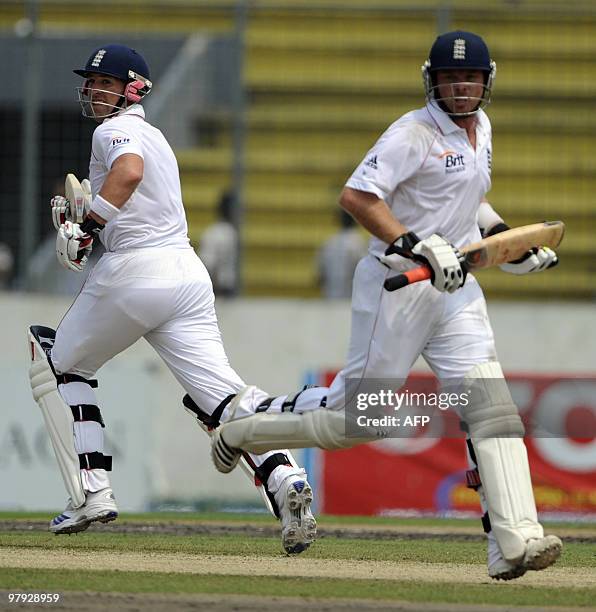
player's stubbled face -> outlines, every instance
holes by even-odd
[[[454,113],[466,113],[474,111],[483,95],[484,75],[481,70],[437,70],[436,81],[438,88],[439,96],[447,108]]]
[[[91,98],[91,103],[95,117],[102,117],[113,112],[115,107],[121,99],[125,88],[124,82],[113,77],[92,73],[86,80],[85,86],[89,91]]]

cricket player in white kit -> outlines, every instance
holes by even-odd
[[[281,414],[284,397],[269,399],[266,412],[252,416],[241,410],[213,436],[213,456],[217,468],[228,472],[233,462],[224,460],[240,448],[257,452],[277,445],[316,446],[329,449],[353,446],[367,440],[348,439],[345,432],[346,381],[369,379],[404,380],[421,354],[441,381],[479,382],[486,387],[481,400],[460,411],[467,433],[472,468],[468,477],[469,484],[479,492],[484,513],[483,524],[488,536],[488,569],[490,577],[506,580],[519,577],[529,570],[541,570],[557,561],[562,545],[556,536],[545,536],[537,517],[521,420],[502,376],[482,290],[474,277],[463,269],[458,248],[508,228],[484,197],[491,187],[491,123],[482,108],[489,102],[496,67],[483,40],[475,34],[456,30],[438,37],[423,68],[427,105],[402,116],[385,131],[346,183],[339,203],[372,234],[368,255],[359,262],[353,284],[351,337],[347,363],[328,389],[310,389],[295,402],[292,414]],[[502,267],[506,271],[519,274],[541,271],[558,263],[554,251],[541,247]],[[432,278],[391,293],[383,289],[385,280],[422,263],[432,268]]]
[[[141,100],[151,89],[149,69],[141,55],[126,46],[111,43],[94,51],[83,69],[74,71],[86,80],[78,92],[84,114],[100,122],[93,136],[89,174],[91,191],[86,213],[76,219],[70,203],[60,196],[52,199],[53,217],[57,230],[57,257],[66,268],[76,271],[84,266],[97,235],[107,249],[56,330],[39,326],[31,327],[29,337],[32,352],[31,387],[43,413],[70,498],[68,507],[50,523],[50,530],[57,534],[83,531],[94,521],[109,522],[118,516],[108,474],[112,459],[103,455],[103,421],[93,389],[93,376],[102,365],[142,337],[151,344],[186,391],[184,403],[205,430],[212,430],[225,420],[238,392],[247,386],[228,363],[217,324],[211,279],[189,243],[177,161],[163,134],[145,120]],[[288,553],[303,552],[315,538],[316,524],[309,507],[313,496],[304,471],[298,467],[287,450],[245,455],[246,465],[265,489],[269,503],[282,523],[282,544]],[[255,389],[253,396],[261,402],[268,395]]]

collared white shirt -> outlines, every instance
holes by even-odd
[[[487,115],[481,110],[477,112],[476,149],[471,146],[465,130],[456,125],[446,113],[428,105],[404,115],[391,125],[368,152],[347,182],[346,187],[375,194],[389,205],[394,215],[409,231],[414,231],[421,239],[438,232],[456,246],[460,247],[481,239],[477,221],[477,213],[480,202],[491,186],[491,126]],[[372,236],[368,249],[373,255],[381,256],[388,245]]]
[[[119,214],[107,223],[100,237],[107,251],[159,247],[189,248],[189,242],[186,218],[182,200],[178,164],[172,149],[161,132],[145,121],[144,108],[136,104],[103,121],[95,130],[93,137],[89,176],[93,198],[99,192],[114,161],[124,153],[134,153],[144,159],[144,175],[136,190],[121,209]]]

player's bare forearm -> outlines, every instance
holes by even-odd
[[[407,228],[398,221],[393,215],[388,205],[374,194],[345,187],[340,196],[340,205],[349,213],[366,229],[372,234],[389,244],[393,243],[397,237],[407,232]]]
[[[143,178],[144,164],[143,160],[139,155],[132,154],[125,154],[117,158],[105,179],[99,194],[103,198],[109,202],[115,207],[120,208],[127,202]],[[90,213],[92,217],[101,222],[102,220],[94,213]]]

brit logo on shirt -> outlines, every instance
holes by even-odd
[[[120,145],[129,143],[130,142],[130,138],[119,136],[115,136],[117,137],[113,137],[111,143],[112,147],[115,147]]]
[[[460,172],[465,170],[465,162],[463,154],[458,154],[454,152],[450,152],[444,156],[445,162],[445,172],[447,173]]]
[[[491,173],[492,169],[492,153],[490,148],[491,147],[487,148],[487,163],[489,174]]]

